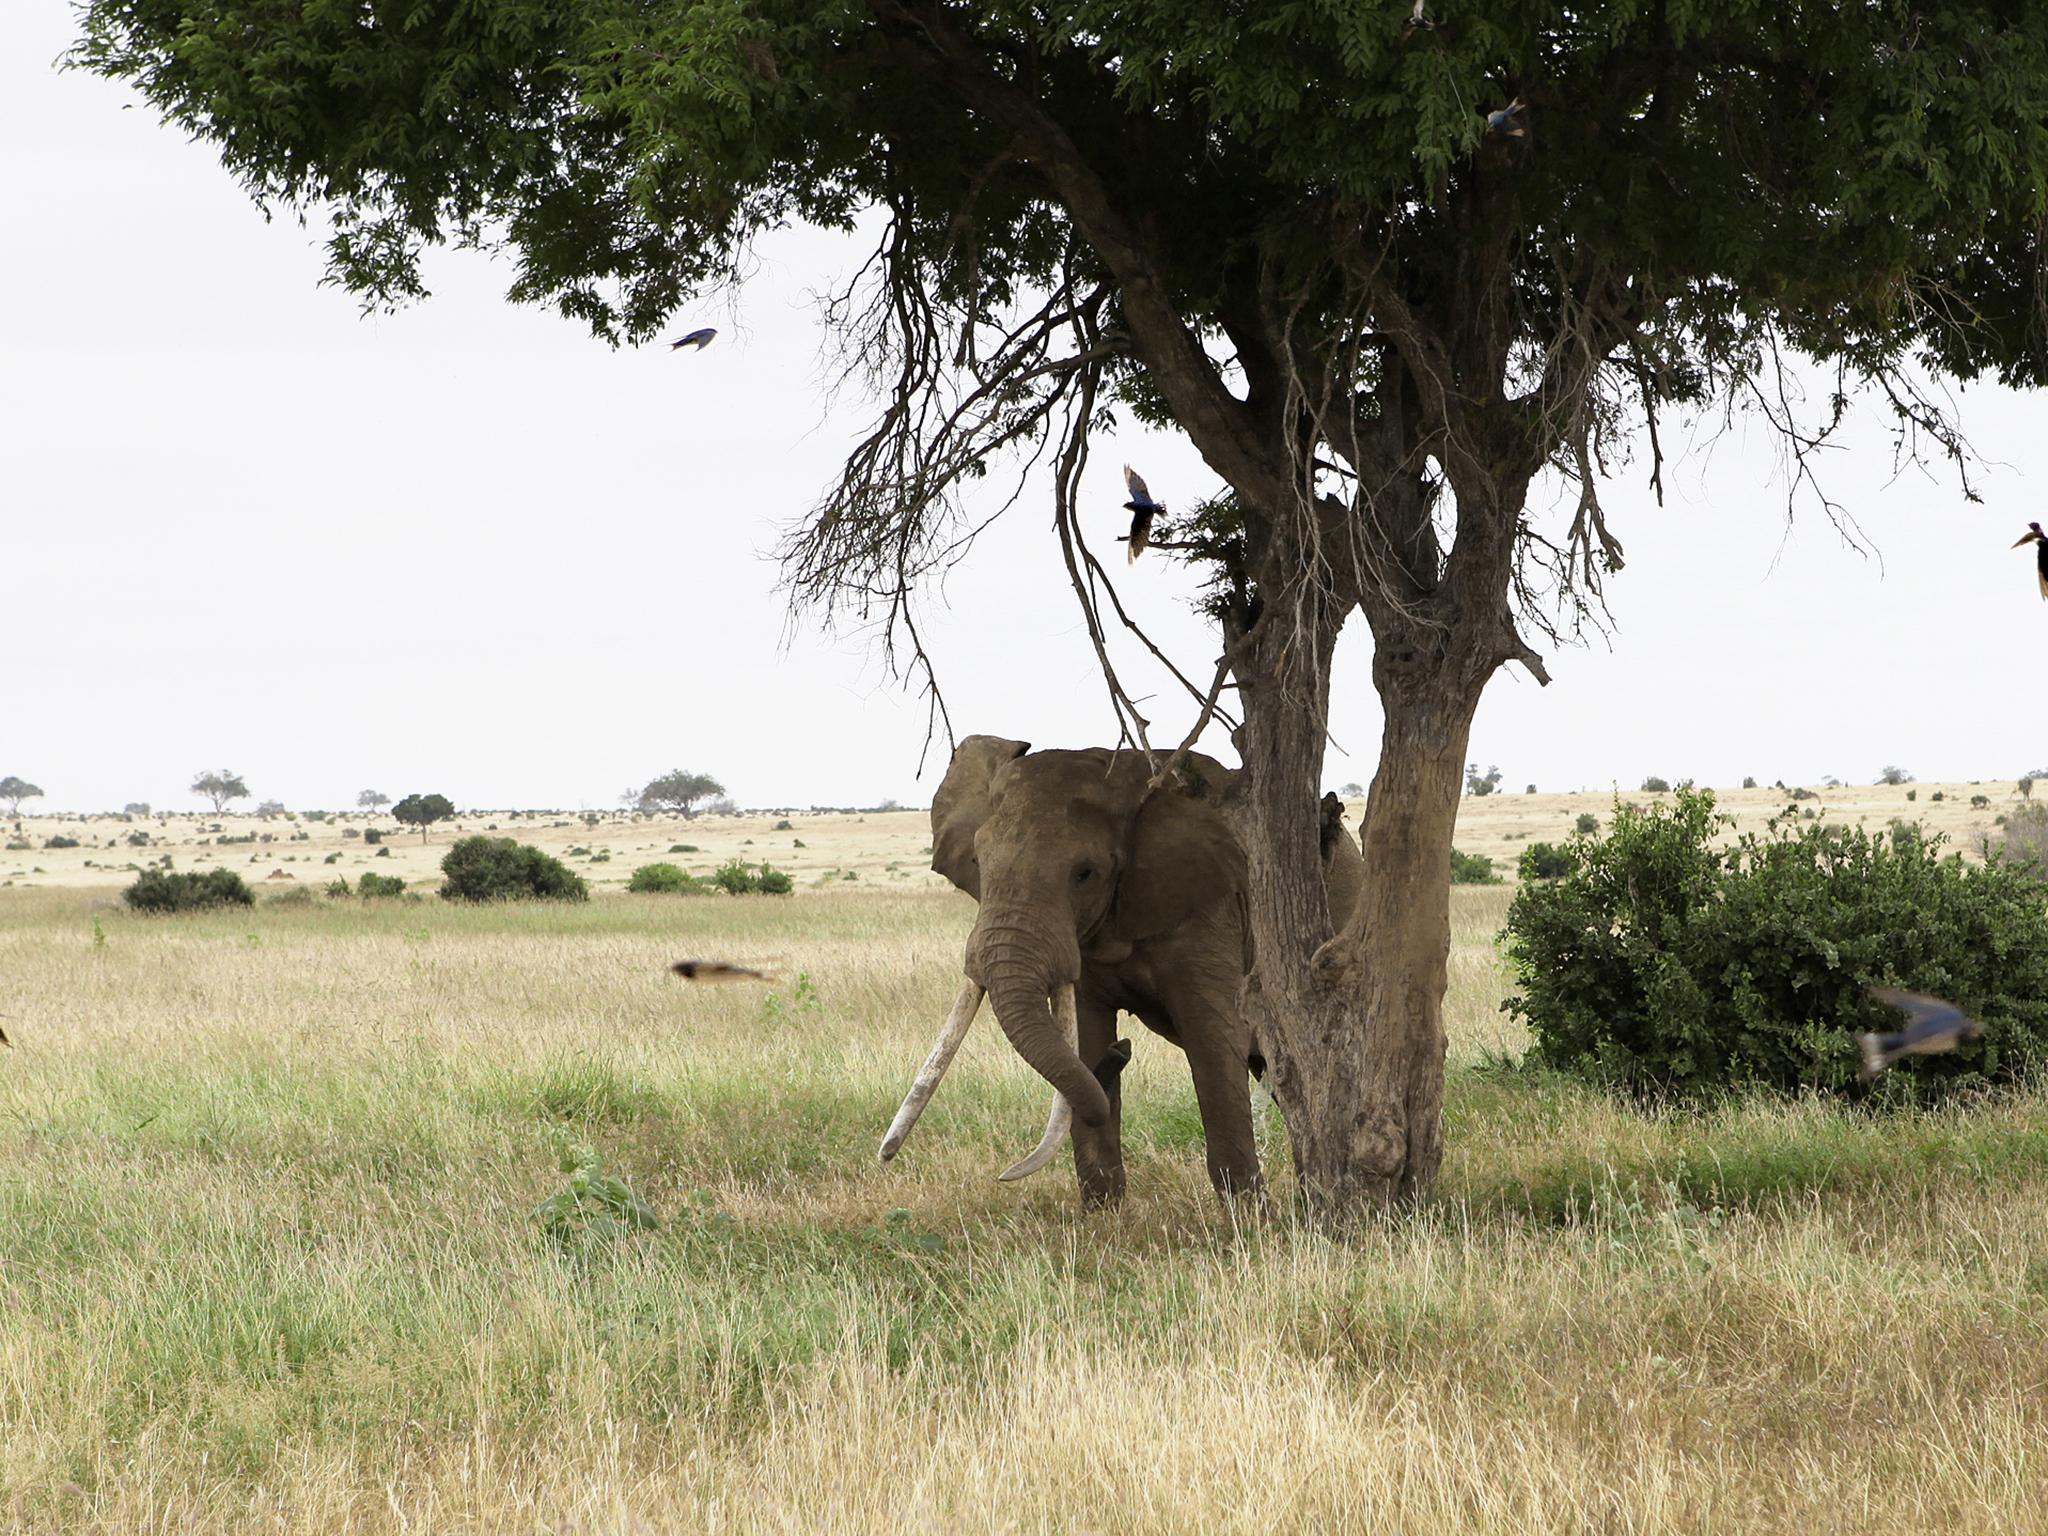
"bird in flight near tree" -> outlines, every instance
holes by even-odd
[[[1518,95],[1506,107],[1487,114],[1486,135],[1495,138],[1526,140],[1529,136],[1528,113],[1527,104]]]
[[[1130,499],[1123,505],[1134,514],[1130,529],[1125,537],[1128,542],[1127,560],[1134,563],[1148,543],[1154,518],[1167,508],[1153,500],[1142,477],[1126,463],[1123,470]]]
[[[2029,532],[2022,536],[2012,547],[2018,548],[2030,543],[2035,544],[2037,556],[2037,578],[2041,596],[2044,601],[2048,601],[2048,534],[2044,534],[2040,522],[2029,523]]]
[[[670,350],[677,350],[686,347],[691,347],[701,351],[718,335],[716,328],[705,327],[695,330],[672,342]]]
[[[670,968],[674,973],[688,980],[703,983],[725,983],[743,981],[772,982],[774,978],[764,971],[723,962],[698,960],[685,960],[674,963]]]
[[[1865,990],[1874,999],[1903,1011],[1911,1021],[1904,1030],[1889,1034],[1866,1033],[1858,1037],[1864,1059],[1859,1079],[1867,1082],[1906,1055],[1952,1051],[1961,1041],[1979,1039],[1984,1032],[1981,1024],[1965,1015],[1953,1004],[1939,998],[1891,988],[1870,987]]]

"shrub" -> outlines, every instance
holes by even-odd
[[[362,838],[366,845],[374,845],[382,843],[385,835],[381,829],[374,827],[369,827],[362,832]]]
[[[1599,820],[1595,815],[1589,812],[1579,813],[1575,823],[1575,831],[1582,836],[1590,836],[1597,835],[1599,828]]]
[[[253,906],[255,898],[239,874],[225,869],[217,869],[204,873],[192,872],[176,873],[165,870],[144,870],[123,893],[123,900],[135,910],[152,913],[169,913],[229,905]]]
[[[1902,768],[1895,765],[1887,765],[1881,771],[1876,783],[1889,786],[1897,786],[1912,783],[1914,776]]]
[[[707,885],[676,865],[666,862],[643,865],[636,869],[629,880],[627,888],[630,892],[651,893],[700,894],[707,890]]]
[[[1709,792],[1682,792],[1673,806],[1618,811],[1604,841],[1577,845],[1580,863],[1557,882],[1524,885],[1514,897],[1504,935],[1520,992],[1506,1005],[1536,1036],[1535,1060],[1638,1093],[1697,1097],[1748,1084],[1780,1090],[1842,1091],[1857,1080],[1859,1031],[1902,1028],[1900,1015],[1863,994],[1867,984],[1900,985],[1950,998],[1986,1025],[1986,1037],[1949,1056],[1915,1058],[1882,1081],[1885,1096],[1935,1096],[1973,1078],[2013,1079],[2048,1059],[2048,916],[2035,878],[2000,858],[1971,867],[1914,824],[1901,821],[1876,838],[1858,828],[1811,825],[1783,816],[1725,848],[1712,843],[1724,823]]]
[[[793,824],[787,817],[776,821],[770,829],[779,831],[786,830],[793,830]]]
[[[475,835],[457,841],[440,864],[446,879],[439,893],[444,899],[475,901],[510,899],[548,899],[582,901],[589,896],[586,882],[556,859],[539,850],[512,839]]]
[[[1525,795],[1534,795],[1538,793],[1537,785],[1531,783],[1526,786],[1525,791]]]
[[[1498,767],[1491,765],[1483,774],[1476,763],[1468,764],[1466,776],[1466,792],[1476,797],[1490,795],[1496,791],[1503,776]]]
[[[1997,819],[1999,835],[1996,841],[1988,836],[1981,838],[1981,851],[1988,860],[1995,857],[2012,866],[2029,870],[2038,877],[2048,879],[2048,805],[2028,803]]]
[[[1659,776],[1652,775],[1647,777],[1642,781],[1641,788],[1642,792],[1660,793],[1670,791],[1671,785],[1667,780]]]
[[[359,878],[355,894],[365,899],[401,896],[407,884],[403,878],[380,875],[372,872],[364,872]]]
[[[1917,790],[1910,788],[1906,791],[1905,799],[1909,802],[1915,802],[1917,799]],[[1940,798],[1938,791],[1934,798]]]
[[[1745,776],[1741,783],[1741,788],[1748,790],[1756,789],[1758,786],[1757,780],[1752,776]]]
[[[312,891],[308,887],[295,886],[269,896],[263,904],[268,907],[281,905],[297,907],[311,905],[314,899]]]
[[[1938,789],[1931,792],[1930,799],[1933,802],[1940,802],[1946,799],[1944,791]]]
[[[68,849],[81,847],[79,840],[62,834],[58,834],[47,838],[44,847],[51,850]]]
[[[145,831],[138,830],[127,834],[125,841],[129,846],[138,847],[148,846],[151,840],[150,834]]]
[[[1465,854],[1453,848],[1451,855],[1451,880],[1453,884],[1493,884],[1502,883],[1502,878],[1495,873],[1493,861],[1490,857]]]
[[[766,864],[751,866],[742,860],[735,858],[719,868],[710,878],[711,882],[730,895],[759,894],[790,894],[793,890],[793,881],[789,875]]]
[[[1538,841],[1522,849],[1518,862],[1518,874],[1523,881],[1540,880],[1555,880],[1563,877],[1576,867],[1577,859],[1571,848]]]
[[[699,846],[686,844],[674,844],[667,850],[671,854],[701,852]]]

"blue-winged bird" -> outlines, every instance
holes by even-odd
[[[1904,1012],[1910,1021],[1905,1029],[1894,1033],[1866,1033],[1858,1037],[1864,1061],[1858,1077],[1867,1082],[1906,1055],[1947,1052],[1963,1041],[1981,1039],[1983,1027],[1946,1000],[1903,990],[1875,986],[1865,989],[1870,997]]]
[[[2032,543],[2036,545],[2037,559],[2037,578],[2041,595],[2044,601],[2048,601],[2048,534],[2044,534],[2040,522],[2029,523],[2029,531],[2016,542],[2013,549]]]
[[[1506,107],[1487,114],[1485,134],[1490,138],[1525,140],[1529,138],[1528,105],[1517,95]]]
[[[706,327],[691,332],[671,343],[671,349],[676,350],[685,347],[692,347],[700,351],[714,339],[718,332],[715,328]]]
[[[1152,524],[1155,517],[1166,510],[1165,506],[1153,500],[1142,477],[1127,464],[1123,468],[1130,499],[1123,506],[1134,514],[1127,537],[1128,544],[1127,560],[1134,563],[1149,541]]]

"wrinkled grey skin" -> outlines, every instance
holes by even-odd
[[[1141,756],[1098,749],[1031,753],[1025,742],[975,735],[961,742],[933,802],[933,868],[981,904],[965,953],[966,975],[986,989],[1000,1025],[1017,1050],[1074,1108],[1072,1138],[1083,1206],[1114,1204],[1124,1193],[1115,1027],[1121,1010],[1185,1050],[1200,1105],[1211,1181],[1222,1194],[1262,1194],[1247,1074],[1264,1072],[1238,1001],[1252,948],[1244,905],[1246,861],[1218,806],[1237,775],[1207,757],[1191,754],[1180,784],[1144,794],[1151,773]],[[1327,825],[1325,866],[1334,917],[1340,924],[1356,905],[1363,868],[1355,839],[1332,819]],[[1069,981],[1076,985],[1079,1051],[1068,1048],[1050,1014],[1048,994]]]

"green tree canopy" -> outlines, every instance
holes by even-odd
[[[437,793],[425,794],[414,793],[402,798],[391,809],[392,816],[402,824],[417,826],[424,844],[427,838],[427,829],[435,822],[452,817],[456,812],[456,807],[446,796]]]
[[[229,769],[201,771],[190,786],[190,791],[210,799],[215,813],[219,814],[232,799],[249,797],[250,792],[239,775]]]
[[[37,786],[17,776],[10,775],[0,779],[0,800],[7,802],[9,816],[18,816],[21,802],[26,799],[43,797],[43,791]]]
[[[798,597],[883,612],[920,665],[909,596],[971,529],[959,492],[995,467],[1049,462],[1069,572],[1100,650],[1109,580],[1079,536],[1074,496],[1092,439],[1126,414],[1186,432],[1222,490],[1153,529],[1160,551],[1203,568],[1225,651],[1198,718],[1235,682],[1259,978],[1251,997],[1310,1206],[1338,1216],[1423,1191],[1439,1163],[1449,856],[1471,718],[1486,679],[1506,660],[1546,675],[1529,638],[1599,619],[1598,588],[1623,554],[1598,497],[1603,468],[1640,427],[1659,477],[1662,413],[1741,403],[1786,436],[1799,484],[1860,385],[1874,387],[1907,441],[1961,457],[1960,441],[1923,386],[1929,375],[2038,384],[2048,372],[2041,234],[2048,169],[2048,9],[2004,0],[1572,4],[1461,0],[1411,27],[1406,0],[1326,6],[1175,0],[952,4],[923,0],[483,0],[464,6],[247,0],[86,0],[78,62],[134,84],[172,122],[210,142],[258,200],[330,214],[332,274],[374,304],[418,295],[420,251],[439,241],[493,243],[512,253],[515,298],[551,303],[610,340],[649,338],[683,300],[740,276],[751,236],[789,221],[880,231],[873,262],[826,315],[885,398],[883,415],[785,552]],[[1369,879],[1355,919],[1331,952],[1318,866],[1320,772],[1335,639],[1354,611],[1370,625],[1384,722],[1379,769],[1361,826]],[[1832,376],[1815,420],[1795,419],[1779,380],[1786,356],[1816,358]],[[1548,470],[1576,489],[1555,520],[1528,508],[1530,482]],[[1110,672],[1105,681],[1124,734],[1150,743],[1138,705]],[[1488,136],[1487,112],[1521,100],[1526,135]]]
[[[699,802],[726,794],[724,786],[712,776],[699,772],[677,769],[653,779],[638,792],[634,803],[640,811],[679,814],[687,818],[694,817]]]

